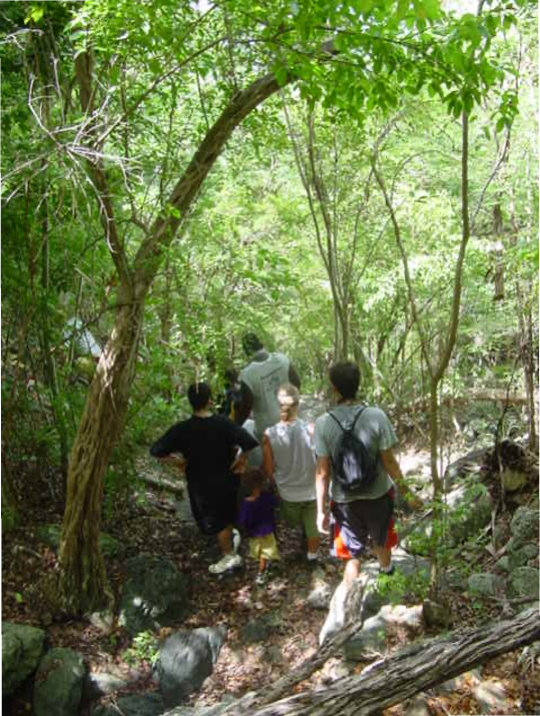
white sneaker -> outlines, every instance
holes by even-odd
[[[221,560],[216,563],[209,566],[209,571],[213,574],[221,574],[228,571],[238,568],[243,564],[242,559],[239,555],[233,554],[228,555],[224,555]]]
[[[241,536],[239,532],[236,528],[233,528],[232,533],[232,545],[233,553],[236,555],[238,552],[239,547],[241,543]]]

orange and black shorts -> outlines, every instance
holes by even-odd
[[[371,543],[381,547],[391,548],[397,546],[397,535],[395,529],[393,516],[394,500],[394,492],[392,488],[388,493],[377,499],[361,499],[346,503],[331,503],[331,531],[333,538],[331,553],[338,558],[345,559],[357,558],[366,553]]]

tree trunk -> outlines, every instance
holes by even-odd
[[[273,716],[366,716],[407,700],[419,692],[427,690],[499,655],[540,640],[540,625],[537,608],[531,608],[513,619],[466,631],[453,632],[449,636],[407,646],[396,654],[376,663],[357,676],[347,677],[334,682],[331,686],[301,693],[260,708],[256,706],[257,696],[248,698],[224,711],[226,715]],[[174,709],[169,716],[174,716]]]
[[[20,513],[16,493],[13,484],[10,467],[6,458],[6,452],[3,450],[2,459],[1,482],[1,517],[2,533],[12,530],[20,524]]]
[[[495,239],[493,253],[494,251],[494,301],[504,300],[505,296],[504,254],[503,231],[503,220],[501,208],[499,202],[493,207],[494,237]]]
[[[52,353],[50,343],[50,328],[49,313],[46,302],[48,292],[50,287],[49,244],[49,205],[48,198],[46,194],[43,204],[43,231],[42,268],[42,287],[43,291],[41,311],[41,333],[46,383],[50,394],[55,426],[58,434],[60,449],[60,464],[62,479],[63,493],[62,497],[65,499],[67,480],[68,458],[68,439],[66,423],[62,402],[59,398],[59,392],[55,360]]]
[[[71,453],[68,477],[67,499],[59,558],[60,562],[59,598],[63,611],[69,614],[82,614],[104,607],[111,600],[104,565],[99,546],[101,511],[105,474],[113,447],[122,429],[126,413],[130,386],[134,374],[138,341],[143,322],[144,300],[162,262],[164,251],[170,244],[195,201],[201,186],[234,130],[250,112],[280,88],[272,73],[268,73],[235,95],[206,135],[172,192],[168,202],[174,211],[160,214],[139,249],[131,267],[118,235],[112,199],[103,167],[91,163],[90,172],[99,201],[100,215],[120,282],[116,320],[108,342],[101,356],[90,390]],[[92,60],[81,52],[76,61],[83,110],[90,112]]]
[[[104,479],[111,452],[124,423],[131,381],[134,374],[137,347],[143,319],[143,300],[121,300],[111,336],[101,355],[71,453],[68,476],[67,497],[60,551],[60,593],[62,610],[70,614],[84,614],[106,606],[110,598],[104,565],[99,546]]]

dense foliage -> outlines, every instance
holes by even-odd
[[[537,56],[534,7],[525,2],[485,2],[477,15],[443,11],[436,0],[367,0],[270,3],[87,0],[82,3],[3,3],[0,13],[2,32],[2,252],[3,484],[6,494],[22,497],[31,479],[44,480],[62,500],[70,455],[95,367],[91,358],[78,355],[76,335],[66,322],[77,317],[104,348],[141,259],[149,265],[145,309],[123,430],[109,464],[108,490],[130,477],[129,465],[148,440],[186,408],[177,392],[196,376],[210,379],[219,392],[226,368],[243,365],[239,338],[248,327],[288,353],[302,375],[304,390],[324,390],[327,365],[337,356],[352,356],[363,364],[367,397],[404,408],[430,392],[424,352],[437,357],[446,340],[454,286],[454,269],[461,236],[461,116],[469,120],[469,196],[471,236],[465,259],[457,345],[438,395],[477,389],[519,390],[537,385],[538,297]],[[269,72],[281,88],[248,114],[236,129],[184,215],[175,202],[175,186],[211,128],[246,88]],[[399,252],[392,220],[374,169],[384,181],[404,244]],[[418,313],[415,323],[402,257],[406,256]],[[145,256],[148,239],[168,227]]]

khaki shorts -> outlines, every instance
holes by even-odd
[[[280,502],[280,512],[290,526],[298,526],[302,525],[304,529],[307,538],[317,538],[320,536],[317,528],[317,513],[316,500],[305,501],[301,502],[291,502],[282,499]]]
[[[263,558],[269,560],[280,560],[275,535],[276,534],[272,533],[261,537],[252,537],[249,539],[250,551],[250,556],[255,559]]]

